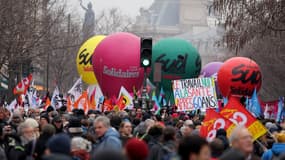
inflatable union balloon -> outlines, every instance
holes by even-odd
[[[211,62],[207,64],[202,68],[200,75],[200,77],[210,77],[215,79],[216,92],[218,97],[220,97],[220,92],[218,88],[217,81],[217,76],[218,72],[221,67],[223,63],[224,62]]]
[[[92,37],[83,43],[78,52],[76,59],[77,70],[83,81],[88,84],[97,84],[97,80],[94,73],[92,63],[92,56],[96,47],[105,37],[106,36],[100,35]]]
[[[200,75],[200,77],[212,77],[216,79],[217,79],[217,74],[219,70],[223,63],[224,62],[213,62],[206,64],[202,69]]]
[[[173,80],[191,78],[198,77],[200,73],[201,67],[201,59],[199,54],[197,50],[187,41],[182,39],[174,38],[166,38],[168,39],[163,39],[159,41],[153,46],[152,63],[152,70],[150,78],[153,82],[154,66],[155,63],[161,63],[162,65],[161,72],[162,70],[162,76],[161,83],[166,92],[168,91],[172,92],[171,81]]]
[[[140,68],[140,38],[132,34],[128,33],[116,33],[106,37],[95,49],[95,53],[92,58],[93,65],[94,71],[102,91],[105,95],[112,96],[118,96],[119,92],[121,86],[124,86],[129,92],[132,91],[133,87],[140,88],[142,84],[143,80],[144,74],[143,68]]]
[[[229,95],[250,96],[252,96],[255,87],[257,91],[260,89],[262,81],[262,77],[260,69],[258,65],[252,60],[248,58],[244,57],[236,57],[226,60],[218,72],[218,78],[217,76],[218,84],[221,94],[225,97],[229,97]]]

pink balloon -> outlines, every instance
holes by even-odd
[[[118,95],[120,90],[121,86],[124,86],[130,93],[133,89],[133,87],[140,88],[142,85],[144,73],[142,68],[140,66],[140,38],[132,34],[120,32],[121,33],[116,33],[106,37],[96,48],[93,55],[92,60],[94,72],[101,88],[103,93],[109,97]]]

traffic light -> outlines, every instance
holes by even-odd
[[[140,55],[140,66],[146,68],[151,66],[152,49],[152,38],[141,38],[141,42]]]

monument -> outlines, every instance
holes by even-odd
[[[94,35],[95,23],[95,14],[92,8],[92,3],[90,2],[88,3],[87,8],[82,4],[82,0],[80,0],[80,5],[85,11],[84,23],[83,24],[82,31],[83,35],[82,33],[83,40],[87,40],[89,38]]]

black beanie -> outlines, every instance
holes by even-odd
[[[47,112],[48,113],[55,110],[54,109],[52,106],[48,106],[46,110]]]
[[[80,119],[76,117],[71,117],[69,121],[68,130],[69,133],[81,133],[83,132],[82,127],[82,125]]]
[[[49,124],[50,122],[48,114],[42,114],[40,117],[41,120],[42,118],[46,119]]]

